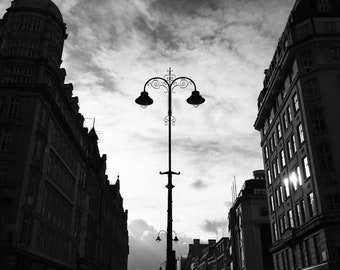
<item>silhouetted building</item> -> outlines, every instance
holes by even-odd
[[[208,244],[202,244],[200,243],[200,239],[194,239],[193,242],[193,244],[189,244],[189,249],[186,262],[185,270],[192,270],[197,269],[198,262],[203,253],[203,251],[207,246],[208,248]]]
[[[273,264],[269,250],[271,243],[271,238],[269,233],[270,227],[268,212],[268,204],[267,200],[265,179],[263,170],[254,171],[254,179],[246,180],[238,196],[230,209],[228,217],[229,221],[230,242],[231,246],[230,246],[232,262],[231,270],[238,270],[247,269],[254,270],[270,270],[273,268]]]
[[[180,269],[195,270],[230,270],[230,261],[229,244],[230,246],[229,238],[223,236],[217,243],[215,239],[208,240],[208,244],[201,244],[199,239],[194,239],[194,244],[189,244],[189,250],[186,262],[185,268]]]
[[[85,270],[103,269],[122,270],[127,270],[127,260],[129,252],[128,241],[127,218],[127,212],[123,208],[123,200],[120,194],[120,181],[118,177],[115,185],[110,185],[106,173],[106,155],[100,156],[97,142],[98,138],[93,128],[89,134],[89,165],[86,180],[87,201],[83,208],[81,231],[81,236],[78,269]]]
[[[180,255],[182,256],[177,257],[176,267],[178,267],[175,269],[180,270],[184,270],[185,268],[186,263],[187,259],[187,256],[186,256]]]
[[[231,265],[230,248],[230,239],[227,237],[222,237],[215,245],[215,260],[216,265],[215,269],[218,270],[230,270]]]
[[[258,114],[254,127],[260,131],[270,210],[271,231],[273,240],[271,251],[273,256],[275,269],[340,269],[340,127],[339,123],[340,109],[340,0],[302,0],[296,2],[280,39],[269,69],[265,71],[264,87],[258,98]]]
[[[112,186],[108,185],[105,175],[105,158],[100,158],[97,143],[93,138],[93,134],[83,127],[84,118],[79,112],[78,98],[72,95],[73,88],[71,84],[64,84],[66,71],[60,68],[63,44],[67,36],[61,13],[51,0],[14,0],[0,22],[0,263],[1,269],[75,269],[79,263],[78,256],[81,246],[80,238],[88,239],[87,234],[96,236],[99,241],[95,242],[100,252],[96,259],[103,269],[111,263],[107,256],[119,258],[116,262],[119,266],[111,269],[125,269],[128,251],[126,223],[127,213],[122,210],[122,202],[119,192],[119,182]],[[93,212],[97,219],[94,226],[85,231],[80,227]],[[103,205],[92,211],[92,194]],[[111,223],[115,224],[116,233],[108,232]],[[98,183],[98,188],[88,182],[94,177]],[[113,244],[105,242],[112,239],[118,240]],[[117,244],[121,245],[121,249],[115,249]],[[103,238],[104,233],[108,233],[108,238]],[[113,213],[116,215],[112,221]]]
[[[214,253],[216,241],[215,239],[212,239],[208,240],[208,245],[202,251],[202,255],[199,257],[196,268],[194,269],[201,270],[213,270],[215,265],[216,260],[215,259]]]

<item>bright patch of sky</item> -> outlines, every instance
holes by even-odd
[[[181,242],[174,246],[178,255],[185,255],[193,238],[201,238],[202,242],[228,235],[227,213],[231,203],[231,183],[235,176],[239,188],[246,179],[252,178],[252,171],[263,168],[259,134],[253,127],[257,112],[257,97],[262,88],[263,72],[269,65],[278,41],[295,0],[155,0],[54,0],[60,9],[67,27],[68,38],[65,42],[62,65],[67,71],[66,82],[74,85],[74,95],[79,96],[80,110],[86,119],[85,126],[92,127],[94,117],[100,141],[100,151],[107,154],[107,173],[111,181],[115,182],[118,172],[121,180],[121,193],[124,199],[124,208],[129,210],[130,253],[129,269],[138,270],[157,269],[165,259],[165,234],[161,245],[154,241],[158,231],[166,229],[167,177],[159,175],[159,171],[167,171],[167,128],[162,120],[167,115],[167,96],[163,90],[147,89],[155,104],[144,110],[133,102],[143,89],[144,83],[152,77],[165,75],[170,66],[176,75],[190,77],[207,101],[197,109],[190,106],[184,101],[190,96],[192,89],[178,89],[173,96],[173,113],[177,120],[173,130],[173,170],[182,172],[180,176],[174,176],[173,202],[174,228]],[[3,14],[10,5],[10,0],[0,1],[0,9]]]

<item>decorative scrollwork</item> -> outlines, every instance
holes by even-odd
[[[176,78],[176,75],[171,73],[170,71],[169,74],[164,75],[164,79],[168,82],[169,86]]]
[[[161,80],[157,78],[155,79],[150,80],[147,84],[147,86],[150,86],[155,89],[159,89],[160,87],[164,87],[166,90],[167,92],[168,86],[166,82]]]
[[[183,88],[181,89],[188,87],[190,85],[194,85],[194,84],[190,79],[182,77],[180,77],[176,79],[172,82],[171,87],[173,89],[171,89],[174,94],[175,92],[175,88],[178,87]]]
[[[171,126],[172,124],[174,126],[176,122],[176,118],[173,116],[171,116],[171,121],[170,121],[169,120],[169,116],[165,116],[167,117],[164,117],[164,122],[166,126],[170,123],[169,122],[171,122]]]

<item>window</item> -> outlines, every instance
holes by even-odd
[[[293,106],[294,112],[297,112],[298,111],[300,107],[299,106],[299,102],[297,94],[295,93],[293,96]]]
[[[280,173],[280,168],[278,162],[279,164],[278,159],[277,157],[275,160],[275,166],[277,171],[277,175],[281,174]]]
[[[27,238],[29,230],[30,220],[30,216],[26,214],[25,213],[22,224],[22,229],[20,237],[20,241],[21,243],[25,243],[26,245],[27,241]]]
[[[289,88],[290,90],[291,83],[291,79],[289,74],[288,74],[285,79],[284,84],[284,91],[285,93],[288,92]]]
[[[6,181],[7,177],[8,168],[7,165],[3,164],[0,163],[0,186],[4,186]]]
[[[284,197],[282,185],[279,186],[280,196],[279,195],[280,199],[280,203],[282,204],[284,201]]]
[[[1,97],[0,98],[0,114],[1,116],[4,106],[5,102],[5,98]]]
[[[31,205],[33,202],[35,194],[35,191],[37,183],[37,177],[34,173],[30,178],[29,185],[27,192],[27,199],[26,197],[27,204]]]
[[[277,170],[275,162],[275,160],[272,164],[273,178],[276,179],[277,175]]]
[[[296,218],[297,222],[297,226],[303,225],[302,224],[302,217],[301,208],[299,204],[296,204],[295,206],[296,214],[297,220]]]
[[[305,140],[304,135],[302,124],[300,123],[297,127],[298,136],[299,144],[302,144],[304,141]]]
[[[318,11],[323,13],[330,12],[329,0],[318,0]]]
[[[306,252],[305,253],[305,264],[306,266],[310,266],[311,262],[311,252],[309,244],[309,239],[305,239],[304,242]]]
[[[305,257],[306,256],[305,253],[306,255],[305,246],[302,241],[301,243],[300,241],[299,245],[300,249],[301,259],[302,267],[304,268],[306,266]]]
[[[3,83],[14,83],[12,84],[21,83],[28,83],[30,80],[32,76],[32,70],[33,69],[20,66],[7,66],[6,69],[5,74],[3,78]]]
[[[297,182],[300,187],[302,184],[302,180],[301,171],[299,167],[299,166],[296,167],[297,181],[299,182]]]
[[[303,160],[304,175],[305,179],[309,178],[311,175],[309,166],[309,162],[307,157],[304,157]]]
[[[34,57],[37,45],[37,43],[34,43],[29,40],[22,40],[14,39],[10,41],[10,46],[9,55],[12,56],[21,56],[30,57],[30,58]]]
[[[317,263],[320,263],[321,261],[321,255],[322,251],[321,249],[320,238],[319,234],[317,234],[313,236],[314,247],[315,251],[316,259]]]
[[[279,227],[281,235],[285,233],[284,232],[286,228],[286,220],[285,215],[281,215],[283,216],[279,217]]]
[[[279,187],[275,190],[276,200],[277,206],[280,206],[281,205],[281,201]]]
[[[302,219],[302,223],[304,223],[306,219],[305,212],[306,214],[305,201],[302,199],[300,202],[301,209]]]
[[[278,234],[277,225],[274,221],[273,225],[273,229],[274,235],[273,239],[274,237],[274,241],[277,241],[278,239]]]
[[[285,249],[284,251],[284,255],[287,266],[287,270],[290,270],[290,266],[289,253],[289,249]]]
[[[41,160],[43,153],[44,148],[43,145],[42,141],[39,139],[37,139],[34,151],[33,157],[38,160]]]
[[[268,185],[271,185],[272,184],[271,173],[269,168],[267,171],[267,177]]]
[[[281,171],[282,170],[284,170],[282,169],[286,166],[285,153],[284,155],[284,150],[281,150],[279,154],[280,158]]]
[[[5,130],[4,132],[3,130],[0,146],[0,151],[10,151],[12,147],[13,143],[13,132],[9,130]]]
[[[287,149],[288,159],[290,160],[292,158],[293,154],[292,150],[291,141],[287,141],[286,146],[287,144]]]
[[[324,114],[324,110],[321,108],[316,108],[318,109],[314,109],[311,113],[312,122],[313,126],[314,132],[317,133],[317,134],[322,132],[325,131],[326,127],[325,117]]]
[[[39,123],[42,126],[40,127],[45,127],[43,128],[47,127],[48,119],[47,112],[44,108],[43,110],[42,108],[40,116]]]
[[[269,139],[269,147],[271,152],[273,152],[274,148],[273,142],[273,138],[271,136]]]
[[[295,205],[296,215],[297,219],[295,220],[297,221],[297,225],[300,226],[305,222],[305,207],[304,200],[302,200],[297,204]]]
[[[272,135],[273,141],[273,146],[276,147],[277,145],[277,139],[276,134],[274,131]]]
[[[290,179],[286,178],[284,180],[285,194],[287,199],[290,195],[290,189],[289,180]]]
[[[291,109],[289,105],[287,108],[287,117],[289,124],[292,120],[292,118]]]
[[[16,98],[12,98],[9,105],[7,115],[9,117],[16,117],[18,112],[19,104],[18,100]]]
[[[296,145],[295,135],[293,134],[291,138],[291,141],[292,153],[295,154],[297,150]]]
[[[323,24],[324,26],[324,30],[326,34],[333,34],[337,32],[336,30],[336,26],[334,22],[324,22]]]
[[[322,144],[318,149],[318,153],[320,164],[321,169],[325,170],[332,169],[333,167],[333,162],[331,148],[329,144]]]
[[[305,89],[306,89],[311,99],[315,99],[320,97],[320,94],[317,80],[316,79],[312,79],[312,80],[307,81],[305,85]]]
[[[282,136],[282,132],[280,123],[278,123],[276,129],[277,127],[277,136],[279,140]]]
[[[290,210],[292,209],[288,210],[287,214],[288,216],[288,227],[294,227],[294,220],[292,210]]]
[[[35,33],[39,31],[40,27],[41,18],[36,16],[17,16],[16,19],[15,30],[18,31],[34,32]]]
[[[316,214],[316,207],[315,203],[314,196],[313,192],[312,192],[308,194],[308,205],[309,209],[310,217],[314,217]]]
[[[272,195],[270,195],[270,209],[272,213],[275,209],[274,200]]]
[[[283,121],[283,125],[284,129],[287,129],[289,124],[288,118],[286,113],[283,113],[283,117],[282,115]]]
[[[331,47],[331,52],[333,56],[333,60],[336,61],[340,61],[340,47],[333,47],[332,49]]]
[[[280,269],[279,254],[278,252],[275,256],[275,261],[276,269]]]
[[[306,24],[304,25],[298,29],[299,37],[300,39],[304,39],[308,37],[312,34],[310,25],[308,24]]]
[[[266,161],[269,157],[268,148],[266,144],[264,147],[264,155]]]
[[[305,69],[309,69],[313,64],[313,62],[312,51],[307,51],[301,54],[301,59],[302,65]]]
[[[338,194],[334,194],[330,193],[331,194],[327,194],[326,197],[327,205],[330,210],[340,209],[340,196]]]

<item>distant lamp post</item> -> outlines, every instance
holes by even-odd
[[[164,119],[166,125],[168,125],[168,172],[160,172],[160,174],[168,174],[168,183],[166,187],[168,190],[168,204],[167,227],[167,235],[166,270],[175,270],[176,264],[175,253],[172,249],[172,190],[174,187],[172,183],[172,174],[179,175],[180,173],[173,172],[171,169],[171,126],[175,124],[176,119],[172,115],[172,94],[176,87],[183,88],[190,86],[194,87],[191,96],[187,100],[188,103],[196,107],[205,102],[205,100],[196,89],[196,85],[194,81],[187,77],[176,77],[172,72],[171,68],[169,68],[168,73],[164,78],[160,77],[154,77],[150,79],[145,83],[143,92],[141,94],[135,101],[136,103],[140,105],[144,108],[152,104],[153,100],[151,99],[146,91],[147,86],[151,86],[152,88],[157,89],[164,88],[168,95],[168,115]]]
[[[161,264],[159,268],[159,270],[162,270],[162,266],[166,265],[166,261],[162,263]]]
[[[163,230],[159,231],[157,237],[155,241],[159,243],[161,241],[160,234],[161,233],[163,232],[167,234],[167,232],[168,231]],[[177,234],[173,229],[173,233],[175,234],[175,237],[172,239],[176,244],[179,240],[177,236]]]

